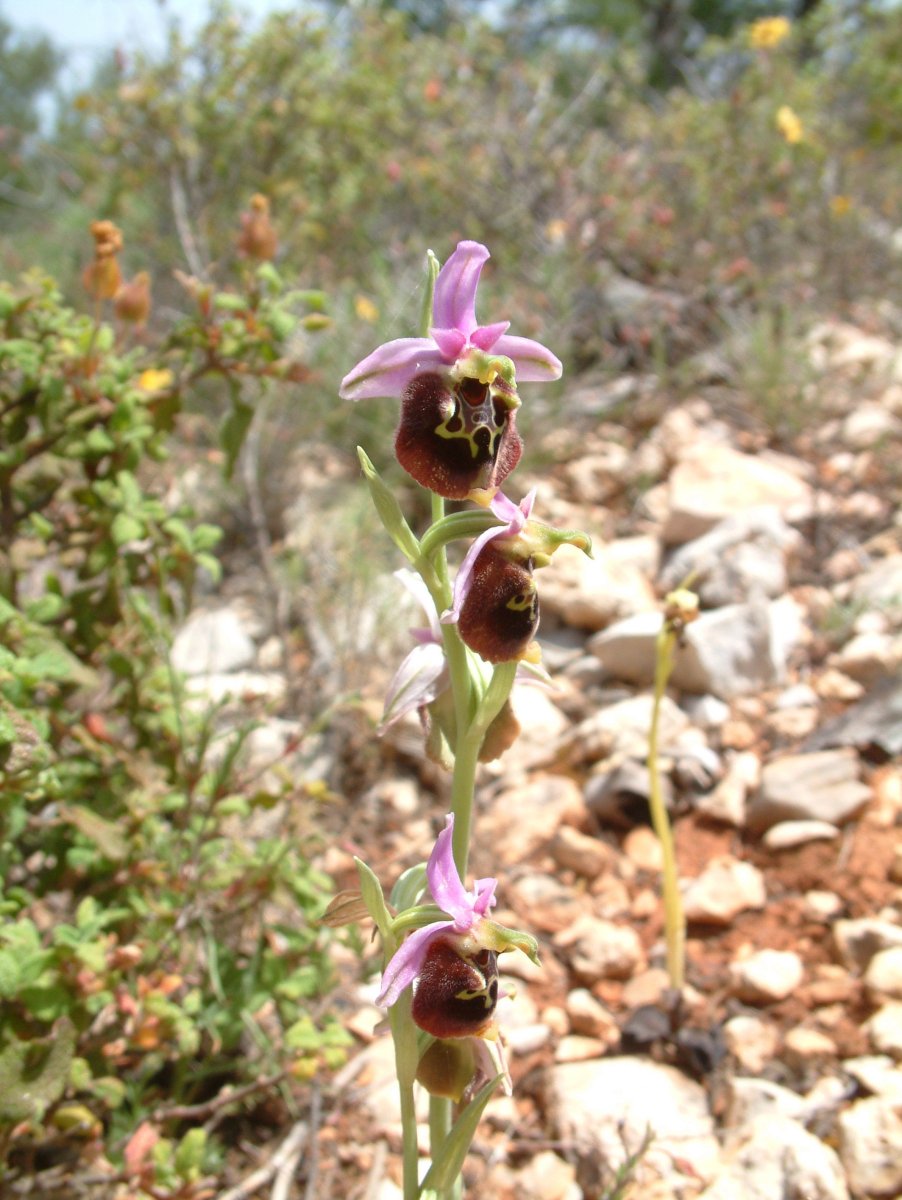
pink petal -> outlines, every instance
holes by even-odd
[[[467,343],[466,335],[461,331],[455,328],[448,329],[435,327],[430,329],[430,334],[443,356],[446,362],[453,363],[461,353]]]
[[[440,329],[459,329],[467,338],[476,327],[475,302],[477,288],[482,268],[491,255],[484,245],[471,241],[462,241],[443,266],[436,280],[434,295],[434,323]]]
[[[378,730],[380,736],[406,714],[435,700],[442,690],[441,680],[446,668],[445,656],[442,647],[433,641],[414,647],[404,659],[390,684],[386,695],[383,719]]]
[[[486,352],[491,351],[498,340],[509,328],[510,322],[505,321],[479,327],[472,332],[469,339],[470,344]]]
[[[385,343],[356,365],[343,379],[338,393],[342,399],[357,400],[374,397],[399,396],[415,374],[433,369],[444,364],[441,353],[431,338],[401,338]]]
[[[436,904],[453,918],[454,928],[460,931],[468,931],[474,922],[473,897],[465,890],[454,860],[452,846],[454,823],[453,814],[447,814],[445,829],[439,834],[427,864],[426,876],[430,892]]]
[[[539,343],[527,338],[505,334],[498,338],[492,347],[492,352],[511,358],[515,365],[517,382],[551,381],[560,378],[563,369],[560,360],[549,350]]]
[[[533,509],[537,488],[532,488],[519,504],[516,504],[500,491],[491,499],[489,507],[495,516],[506,523],[505,535],[514,536],[522,530]]]
[[[434,601],[423,579],[418,573],[407,568],[400,568],[392,573],[423,609],[427,617],[431,633],[435,642],[442,642],[442,634]],[[418,640],[426,640],[424,637]]]
[[[383,973],[380,994],[375,998],[378,1005],[389,1007],[395,1003],[403,991],[420,974],[429,945],[438,936],[447,929],[452,928],[452,922],[437,922],[416,930],[408,936],[388,963]]]
[[[480,915],[484,916],[488,910],[496,904],[495,893],[498,881],[492,877],[477,879],[474,883],[474,890],[476,898],[472,908]]]

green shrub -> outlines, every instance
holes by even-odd
[[[328,881],[310,864],[316,842],[294,825],[282,837],[242,838],[243,823],[287,796],[304,809],[289,780],[268,790],[241,773],[240,755],[253,721],[222,731],[216,714],[185,703],[183,684],[167,659],[174,623],[188,611],[197,578],[218,579],[217,528],[164,505],[159,477],[186,398],[204,380],[218,382],[226,398],[220,428],[223,462],[231,470],[264,387],[300,379],[307,369],[285,349],[302,325],[322,325],[320,294],[289,292],[270,263],[246,267],[240,289],[226,292],[186,278],[187,309],[156,346],[102,319],[70,309],[51,280],[33,271],[18,284],[0,284],[0,1047],[0,1144],[7,1146],[12,1174],[50,1131],[76,1144],[87,1135],[107,1137],[115,1158],[124,1136],[159,1110],[208,1099],[225,1083],[311,1072],[340,1058],[345,1035],[311,1016],[330,982],[330,966],[316,919],[328,896]],[[210,1147],[182,1142],[170,1152],[159,1142],[148,1170],[160,1188],[192,1178]]]

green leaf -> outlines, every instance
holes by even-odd
[[[197,565],[207,571],[214,583],[218,583],[222,577],[222,565],[218,559],[213,555],[208,553],[200,553],[195,556],[195,561]]]
[[[200,523],[193,527],[192,534],[195,551],[203,551],[211,549],[221,541],[223,536],[223,530],[218,526],[207,523]]]
[[[416,905],[426,885],[426,863],[419,863],[403,872],[394,885],[390,897],[390,902],[393,908],[400,913]]]
[[[76,1036],[72,1023],[66,1018],[60,1018],[49,1038],[26,1041],[15,1041],[7,1045],[0,1056],[0,1120],[18,1121],[42,1118],[48,1107],[62,1096],[68,1081],[69,1071],[74,1055]]]
[[[286,1048],[295,1051],[317,1051],[323,1043],[323,1034],[318,1030],[309,1015],[299,1019],[286,1030],[284,1040]]]
[[[121,547],[130,542],[141,539],[145,533],[145,528],[142,522],[125,512],[118,512],[111,523],[111,536],[116,546]]]
[[[16,726],[12,720],[4,711],[0,710],[0,745],[11,745],[15,743],[17,739],[17,730]]]
[[[291,291],[285,295],[284,301],[291,304],[300,303],[315,311],[323,311],[327,304],[327,296],[322,290],[298,290]]]
[[[361,885],[361,891],[364,902],[371,917],[374,921],[385,943],[390,946],[394,944],[394,939],[391,932],[391,916],[386,905],[382,888],[376,876],[369,866],[360,859],[354,859]]]
[[[194,542],[192,531],[184,521],[176,517],[169,517],[163,525],[163,529],[188,553],[192,553],[194,549]]]
[[[229,312],[244,312],[247,308],[247,301],[243,296],[233,293],[222,292],[215,295],[213,299],[213,304],[216,309]]]
[[[115,1077],[103,1076],[93,1080],[90,1087],[91,1092],[111,1108],[117,1108],[124,1102],[126,1094],[125,1082]]]
[[[484,1110],[504,1075],[499,1074],[485,1085],[461,1113],[424,1179],[421,1192],[421,1200],[437,1200],[454,1182],[460,1174],[475,1132]]]
[[[39,624],[48,624],[54,622],[64,614],[68,607],[68,603],[63,597],[53,593],[48,593],[27,604],[25,611],[27,619]]]
[[[204,1156],[206,1151],[207,1135],[205,1130],[200,1127],[189,1129],[179,1143],[175,1155],[174,1164],[177,1172],[181,1178],[187,1181],[195,1181],[200,1177]]]
[[[50,680],[71,683],[77,683],[89,686],[97,681],[95,674],[59,643],[49,642],[45,647],[30,655],[16,660],[13,669],[15,676],[25,681],[43,684]]]
[[[254,409],[243,401],[236,399],[230,411],[220,426],[219,441],[226,455],[224,474],[227,479],[231,476],[254,415]]]
[[[54,527],[53,523],[40,513],[31,512],[28,519],[31,528],[37,537],[46,542],[50,540],[54,532]]]
[[[421,556],[419,543],[405,519],[397,499],[381,478],[373,464],[362,448],[358,447],[358,457],[378,515],[388,533],[398,548],[412,564],[416,564]]]
[[[19,967],[15,955],[7,950],[0,950],[0,998],[12,999],[16,994],[20,979]]]
[[[76,910],[75,918],[76,924],[79,929],[83,929],[95,923],[99,914],[99,907],[96,898],[92,896],[86,896],[79,904]]]
[[[105,429],[99,428],[93,428],[87,434],[85,440],[85,446],[90,455],[98,457],[113,452],[116,448],[116,443]]]
[[[270,313],[267,318],[267,322],[275,338],[282,342],[289,337],[293,331],[297,323],[296,319],[292,314],[279,310]]]
[[[258,280],[265,283],[274,291],[280,291],[283,285],[280,274],[271,262],[263,262],[257,267],[256,274]]]

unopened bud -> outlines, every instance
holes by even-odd
[[[241,230],[238,240],[238,248],[242,256],[260,261],[269,261],[275,258],[278,245],[277,235],[270,217],[270,205],[267,197],[258,193],[251,198],[250,211],[240,214]]]
[[[142,271],[136,274],[133,279],[119,287],[114,298],[114,308],[117,316],[122,320],[142,327],[146,324],[151,308],[150,277],[148,272]]]

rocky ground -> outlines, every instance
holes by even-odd
[[[779,444],[712,355],[698,362],[697,385],[678,403],[651,377],[626,376],[612,384],[583,381],[569,394],[567,424],[529,444],[517,487],[539,486],[537,515],[555,525],[587,529],[597,543],[593,561],[565,547],[537,578],[542,604],[540,639],[556,691],[521,690],[515,699],[523,730],[519,743],[480,777],[473,871],[499,876],[500,919],[534,932],[541,942],[542,968],[508,957],[510,998],[498,1006],[515,1082],[514,1097],[493,1100],[467,1165],[467,1195],[523,1200],[671,1200],[874,1200],[902,1195],[902,521],[902,353],[871,330],[835,323],[813,329],[806,348],[812,377],[805,426]],[[353,883],[351,853],[363,853],[389,886],[399,871],[427,855],[446,807],[446,782],[424,758],[417,723],[398,727],[374,749],[372,730],[379,708],[374,680],[373,700],[336,721],[317,758],[341,802],[325,864],[342,887]],[[388,1040],[377,1033],[376,976],[362,981],[358,960],[348,955],[339,997],[360,1049],[323,1099],[317,1146],[297,1195],[397,1200],[398,1122]],[[678,1001],[668,992],[663,953],[659,847],[648,826],[646,756],[654,646],[663,594],[690,576],[703,608],[678,654],[662,727],[664,785],[672,811],[688,924],[688,987]],[[211,605],[181,635],[175,654],[202,694],[285,694],[273,643],[241,604]],[[258,733],[261,762],[297,731],[283,716]],[[529,473],[532,456],[552,467]]]

